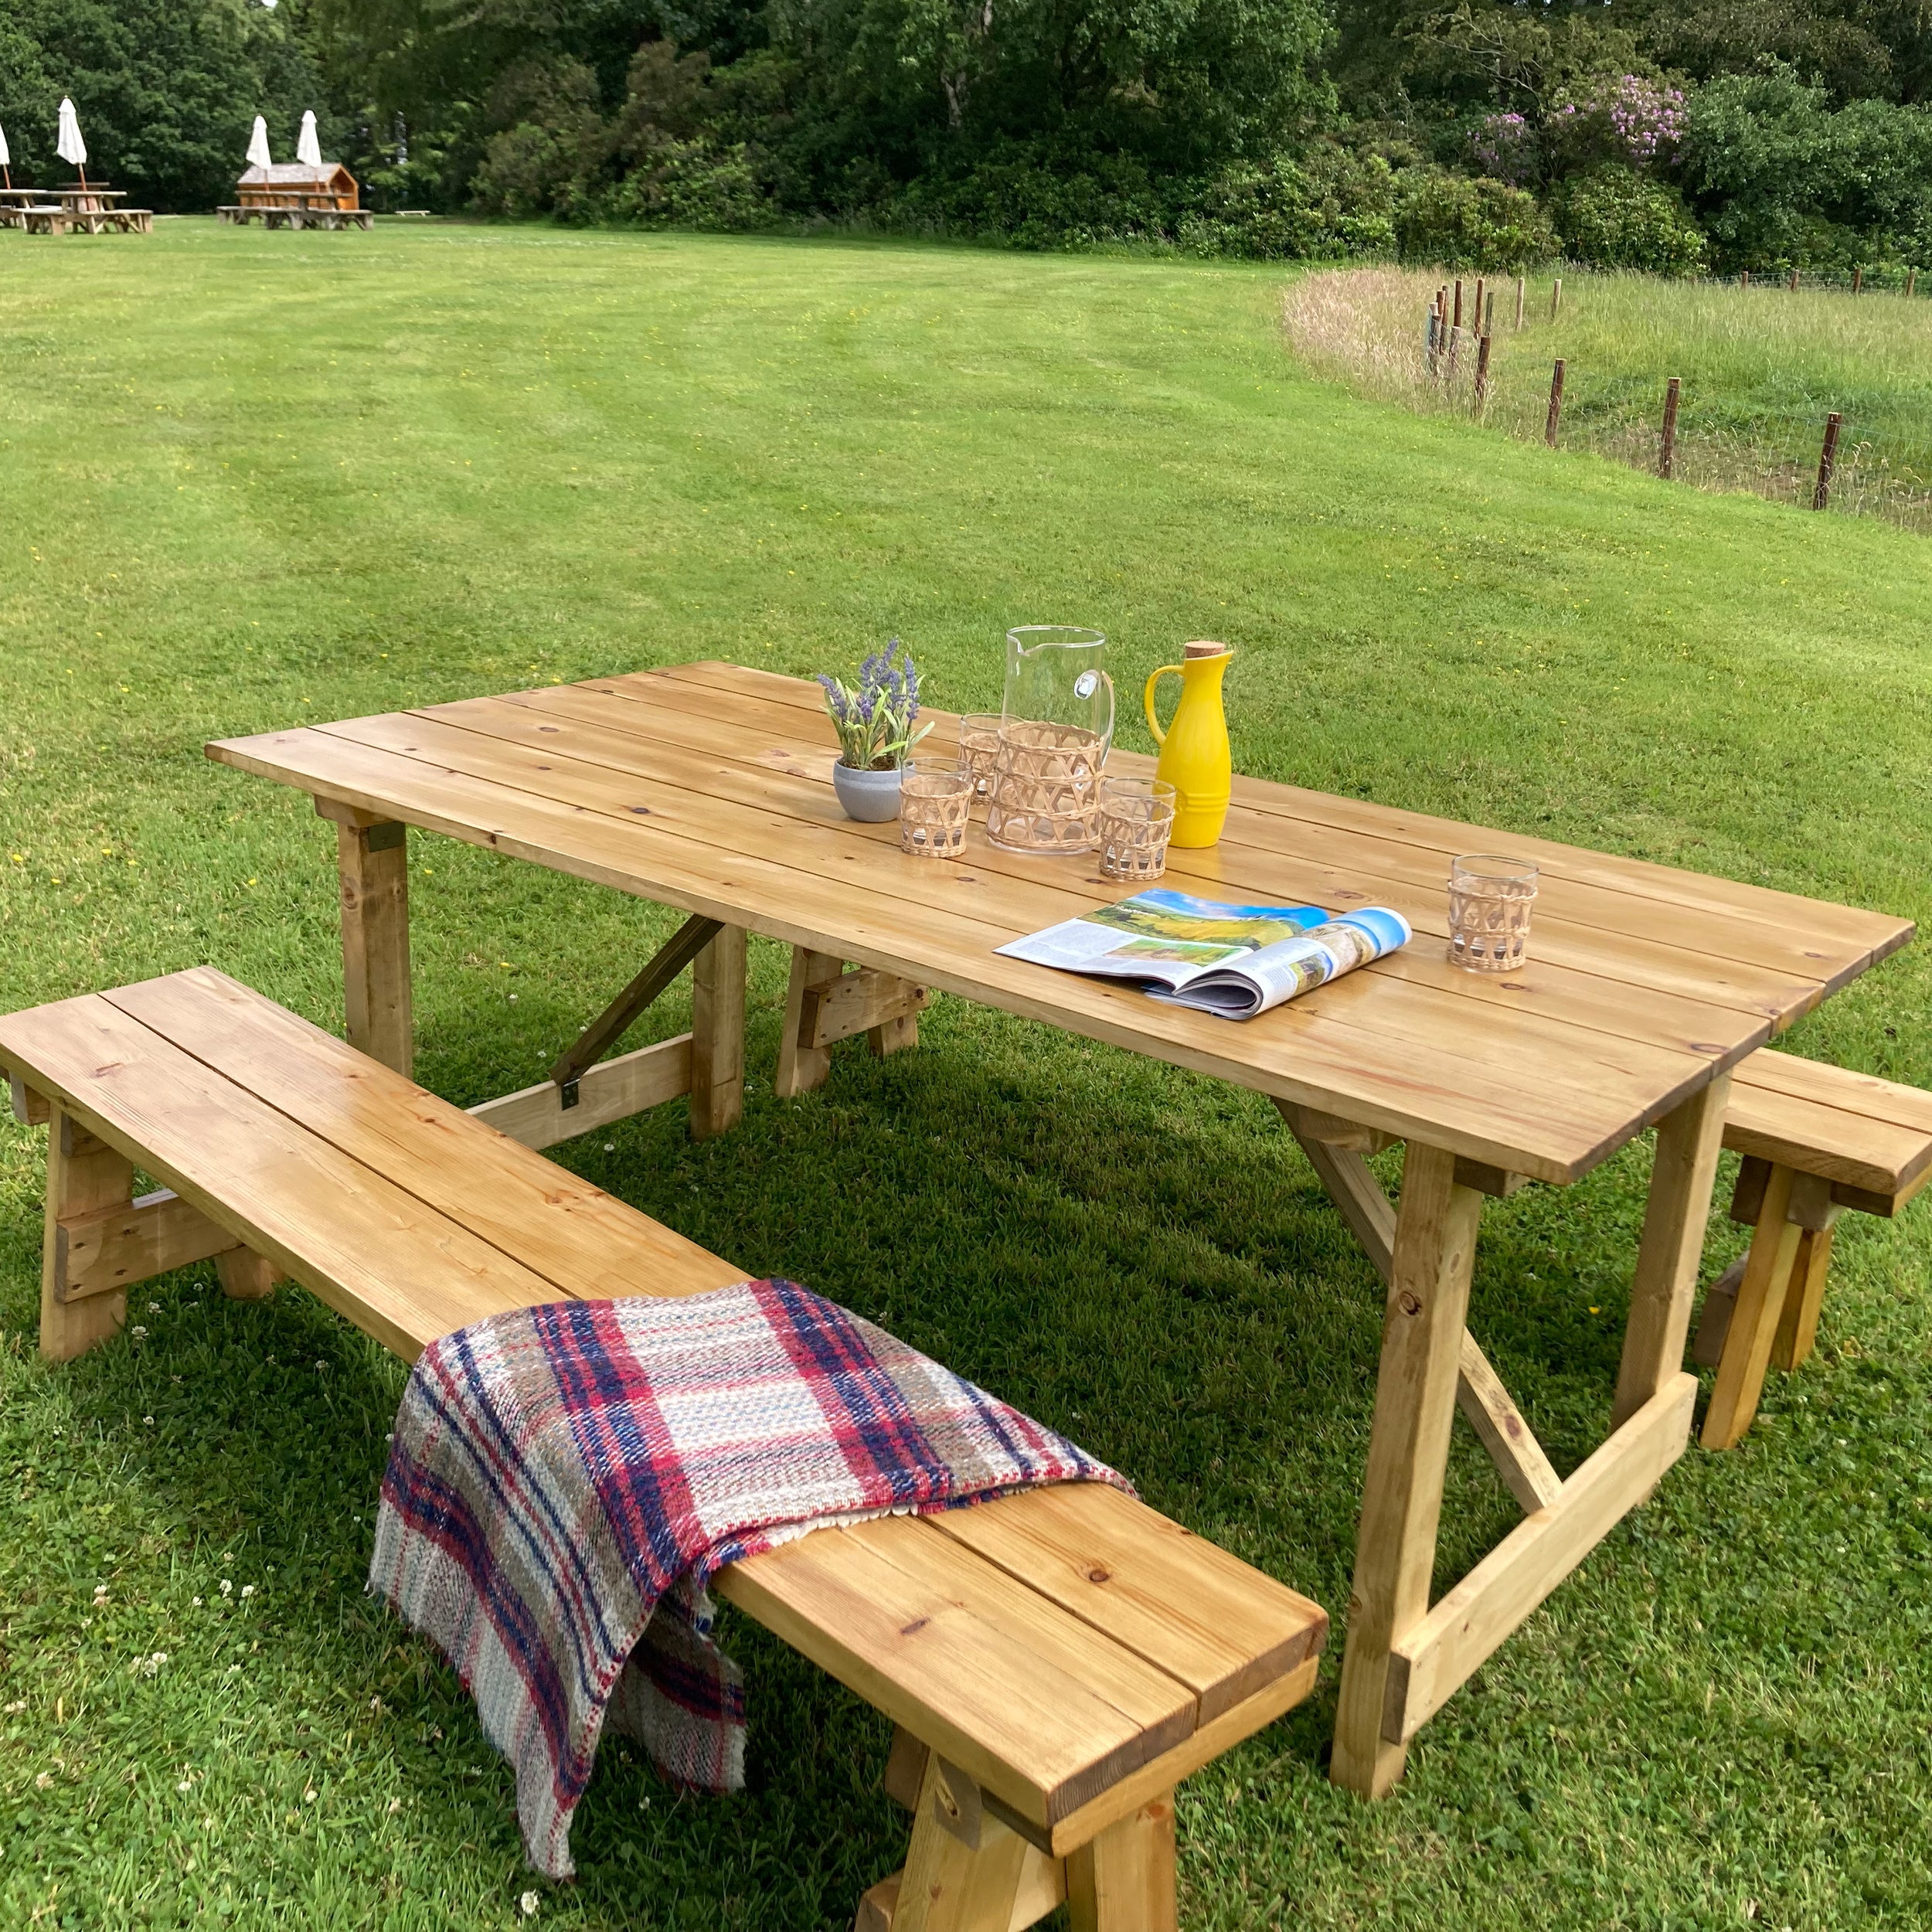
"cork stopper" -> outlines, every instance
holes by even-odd
[[[1232,648],[1224,643],[1209,641],[1189,641],[1184,645],[1184,658],[1189,660],[1230,654]]]

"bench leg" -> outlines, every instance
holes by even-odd
[[[1175,1830],[1172,1794],[1170,1791],[1151,1801],[1068,1855],[1066,1862],[1069,1919],[1073,1932],[1178,1932],[1178,1910],[1175,1883]]]
[[[370,821],[370,815],[318,798],[317,809],[338,822],[340,900],[347,1039],[352,1046],[409,1077],[413,1075],[413,1029],[410,964],[406,828],[395,821]]]
[[[215,1257],[215,1264],[223,1293],[231,1299],[249,1301],[262,1299],[269,1295],[284,1276],[273,1261],[244,1247],[236,1247]]]
[[[695,1141],[722,1134],[738,1124],[743,1109],[747,936],[744,927],[723,926],[694,960],[689,1132]]]
[[[1375,1412],[1366,1469],[1331,1770],[1333,1781],[1366,1796],[1382,1796],[1401,1776],[1407,1747],[1383,1736],[1392,1645],[1427,1616],[1482,1195],[1456,1182],[1454,1155],[1411,1141],[1407,1147],[1391,1267]]]
[[[807,995],[808,988],[835,979],[843,962],[832,956],[794,947],[785,1012],[774,1085],[774,1094],[780,1098],[790,1097],[823,1085],[830,1075],[831,1061],[828,1048],[813,1046],[801,1038],[804,1029],[815,1015]]]
[[[866,1893],[855,1920],[855,1932],[1012,1932],[1023,1872],[1030,1859],[1039,1857],[1029,1844],[983,1808],[979,1792],[969,1780],[932,1752],[926,1756],[914,1811],[914,1823],[906,1867]]]
[[[1741,1438],[1753,1418],[1787,1289],[1800,1230],[1787,1216],[1794,1174],[1789,1168],[1774,1166],[1736,1293],[1700,1441],[1707,1450],[1727,1449]]]
[[[126,1321],[126,1290],[123,1287],[70,1302],[64,1299],[63,1223],[132,1204],[133,1163],[93,1136],[56,1104],[50,1112],[40,1320],[40,1353],[50,1362],[71,1359],[117,1332]]]
[[[1821,1229],[1806,1228],[1801,1233],[1784,1311],[1770,1356],[1774,1365],[1787,1372],[1798,1369],[1808,1357],[1814,1346],[1832,1253],[1835,1209],[1832,1221]]]

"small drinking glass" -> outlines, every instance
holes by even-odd
[[[1448,955],[1452,964],[1474,971],[1498,975],[1519,970],[1525,964],[1532,910],[1538,890],[1539,869],[1535,864],[1497,854],[1460,855],[1452,859],[1448,883],[1450,939]]]
[[[905,852],[923,857],[955,859],[962,855],[973,792],[973,777],[964,763],[935,758],[907,760],[902,770],[900,818],[901,847]]]
[[[998,759],[1002,713],[962,714],[959,728],[961,760],[970,770],[974,781],[973,816],[984,818],[990,799]]]
[[[1108,878],[1141,883],[1162,877],[1176,808],[1177,788],[1171,783],[1155,778],[1103,777],[1100,789],[1098,839],[1100,868]]]

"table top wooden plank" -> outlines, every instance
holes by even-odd
[[[1761,918],[1723,910],[1688,918],[1680,905],[1553,875],[1546,879],[1536,912],[1534,954],[1631,984],[1762,1014],[1777,1031],[1911,935],[1911,922],[1836,907],[1862,923],[1857,938],[1808,946],[1793,938],[1790,907],[1817,903],[1743,888],[1771,903]],[[1318,903],[1381,903],[1397,906],[1422,930],[1446,931],[1447,857],[1402,839],[1380,840],[1315,824],[1289,823],[1236,804],[1221,842],[1205,852],[1170,853],[1170,870],[1253,896],[1298,889],[1278,883],[1286,861],[1329,877],[1325,893],[1308,888]],[[720,757],[781,769],[809,769],[834,746],[829,721],[803,700],[787,708],[762,697],[755,700],[770,730],[748,733],[730,721],[733,693],[649,672],[529,694],[527,701],[668,743],[689,743]],[[1151,776],[1155,761],[1116,750],[1109,769]],[[956,742],[957,718],[935,712],[934,748]],[[628,719],[599,707],[598,698],[629,699]]]
[[[746,1273],[457,1108],[215,969],[205,967],[114,990],[102,997],[214,1072],[519,1261],[552,1286],[553,1296],[584,1299],[689,1294],[743,1281]]]
[[[644,811],[652,826],[717,846],[726,855],[747,851],[783,851],[787,863],[837,886],[859,884],[879,896],[923,904],[933,886],[975,892],[974,915],[1008,923],[1015,936],[1092,909],[1096,896],[1060,861],[1021,859],[1032,878],[992,879],[985,865],[940,869],[903,856],[894,826],[855,828],[838,812],[825,786],[809,794],[819,808],[818,823],[743,806],[717,792],[718,764],[665,750],[658,762],[684,784],[651,784]],[[1459,999],[1453,988],[1396,981],[1383,990],[1361,974],[1324,992],[1307,1009],[1328,1021],[1360,1024],[1362,1001],[1373,1000],[1372,1030],[1425,1053],[1447,1046],[1478,1065],[1508,1055],[1526,1080],[1581,1087],[1634,1117],[1650,1120],[1709,1077],[1709,1053],[1685,1054],[1600,1033],[1577,1031],[1539,1014]],[[622,818],[639,814],[641,787],[630,773],[617,774],[546,745],[537,750],[455,727],[440,717],[402,713],[316,727],[330,735],[436,762],[445,769]]]
[[[627,821],[519,792],[310,729],[211,745],[216,759],[345,803],[644,896],[841,957],[1406,1136],[1424,1137],[1476,1158],[1553,1182],[1574,1179],[1635,1131],[1627,1114],[1561,1085],[1538,1093],[1529,1115],[1522,1090],[1506,1077],[1453,1053],[1424,1052],[1325,1021],[1305,999],[1242,1026],[1160,1005],[1133,992],[998,957],[992,949],[1022,930],[937,907],[862,895],[768,859],[699,845],[658,830],[650,817]]]
[[[142,1166],[406,1361],[434,1338],[487,1315],[559,1299],[554,1286],[374,1170],[318,1138],[97,995],[0,1017],[0,1060],[110,1144],[131,1152]]]
[[[1361,799],[1313,791],[1287,783],[1250,778],[1237,773],[1233,783],[1236,804],[1282,817],[1424,848],[1444,862],[1458,853],[1506,848],[1560,879],[1656,900],[1699,913],[1716,907],[1781,930],[1794,927],[1838,938],[1848,951],[1879,957],[1910,941],[1913,923],[1887,913],[1808,898],[1775,889],[1535,837],[1486,828]],[[594,682],[648,688],[656,679],[748,696],[808,713],[822,708],[816,684],[747,667],[709,661],[643,672]]]
[[[1412,947],[1368,970],[1452,987],[1462,998],[1510,1005],[1530,999],[1586,1027],[1723,1059],[1747,1051],[1768,1035],[1769,1026],[1738,1029],[1737,1012],[1780,1022],[1815,1001],[1821,989],[1811,978],[1685,955],[1658,942],[1604,937],[1554,918],[1541,919],[1529,970],[1494,981],[1448,965],[1447,897],[1437,881],[1428,889],[1294,857],[1218,847],[1203,852],[1171,852],[1168,869],[1187,889],[1318,903],[1337,910],[1369,902],[1393,905],[1442,947]],[[710,724],[698,750],[689,753],[683,716],[655,716],[649,705],[619,706],[584,687],[563,686],[512,699],[468,700],[400,716],[428,717],[543,750],[569,739],[570,755],[638,776],[709,787],[718,795],[822,822],[838,809],[829,800],[831,749],[770,734],[751,738]],[[1060,886],[1072,879],[1094,904],[1120,894],[1094,862],[1033,858],[981,845],[972,851],[973,871]],[[864,829],[877,841],[896,845],[896,830],[891,825]]]
[[[1909,923],[1743,886],[1691,903],[1696,876],[1549,845],[1529,971],[1499,982],[1451,970],[1444,957],[1446,852],[1506,842],[1474,828],[1301,793],[1289,787],[1247,787],[1219,847],[1170,855],[1175,883],[1186,889],[1341,906],[1373,900],[1396,906],[1417,927],[1420,944],[1271,1014],[1240,1026],[1158,1005],[1133,992],[998,957],[998,944],[1121,896],[1087,859],[1036,859],[977,845],[958,865],[903,855],[893,826],[859,827],[839,814],[828,784],[834,739],[814,685],[748,668],[702,664],[603,679],[210,746],[210,756],[346,802],[1038,1019],[1544,1179],[1571,1180],[1911,930]],[[935,713],[941,746],[957,721]]]

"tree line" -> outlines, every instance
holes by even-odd
[[[318,109],[326,149],[359,175],[371,204],[599,223],[786,230],[824,223],[1057,246],[1121,240],[1258,256],[1384,254],[1502,268],[1553,256],[1669,273],[1849,270],[1932,257],[1932,0],[11,0],[0,24],[0,114],[23,179],[52,179],[54,108],[71,94],[101,165],[158,209],[205,209],[230,197],[254,114],[267,115],[279,156],[304,107]]]

